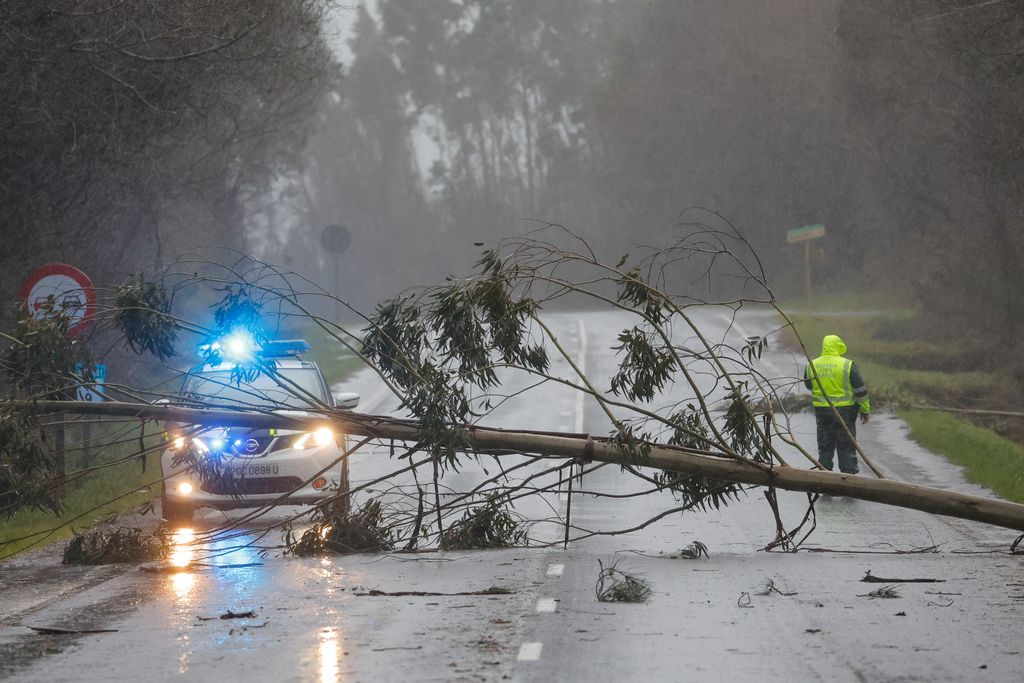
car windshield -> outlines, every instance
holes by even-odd
[[[188,400],[222,405],[268,407],[308,408],[311,404],[311,396],[328,403],[318,371],[312,368],[278,368],[276,378],[262,373],[250,381],[236,382],[230,370],[214,370],[191,376],[182,391],[182,396]]]

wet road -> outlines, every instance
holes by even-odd
[[[252,528],[196,551],[189,542],[224,521],[220,514],[204,513],[189,530],[178,531],[177,563],[199,558],[210,567],[179,574],[149,574],[132,567],[59,567],[59,548],[0,565],[0,675],[21,681],[122,680],[412,681],[795,680],[863,681],[1020,680],[1024,675],[1024,559],[1002,553],[1015,535],[1007,531],[844,499],[821,500],[810,552],[791,554],[759,552],[774,535],[774,520],[759,491],[720,511],[670,516],[634,534],[591,537],[563,548],[299,559],[251,548]],[[588,490],[626,494],[642,485],[609,465],[585,477],[571,503],[573,524],[582,531],[630,528],[675,505],[669,495],[611,499],[586,496]],[[972,492],[956,468],[909,442],[901,422],[880,415],[860,432],[866,449],[892,477]],[[529,401],[508,400],[490,423],[606,434],[608,421],[601,411],[565,389],[551,388]],[[594,379],[610,377],[614,336],[626,323],[614,313],[553,315],[551,325]],[[646,577],[655,590],[648,604],[600,604],[593,594],[600,559]],[[738,330],[717,310],[699,311],[702,328],[730,340],[771,330],[769,317],[744,313]],[[359,454],[352,463],[353,483],[367,482],[396,468],[387,448]],[[943,583],[900,583],[895,600],[861,597],[879,586],[858,581],[869,569],[875,577],[934,577]],[[569,501],[563,490],[522,502],[525,517],[557,520]],[[396,404],[365,375],[348,387],[363,393],[366,412],[388,412]],[[34,636],[27,626],[66,626],[117,629],[113,632],[79,636]],[[467,593],[498,586],[510,594],[371,597],[368,590]],[[795,360],[772,349],[763,360],[766,375],[792,376]],[[806,497],[780,492],[780,505],[788,525],[801,519]],[[469,464],[448,485],[464,491],[495,466]],[[711,557],[697,562],[666,558],[695,539],[707,544]],[[804,443],[813,443],[812,416],[796,415],[791,429]],[[541,542],[559,539],[563,530],[555,521],[535,526],[530,535]],[[514,377],[504,389],[514,394],[528,380]],[[939,553],[894,553],[938,545]],[[251,611],[254,617],[227,620],[220,615]],[[546,467],[537,463],[515,475],[523,478]],[[397,506],[402,499],[389,487],[385,498]],[[411,487],[409,477],[388,486]],[[779,591],[759,596],[771,582]],[[277,545],[276,534],[258,544]]]

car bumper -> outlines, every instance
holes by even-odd
[[[252,476],[246,475],[234,480],[234,488],[225,489],[216,482],[202,482],[197,473],[184,466],[172,467],[173,453],[169,450],[164,452],[161,462],[164,476],[164,498],[177,504],[195,507],[208,507],[221,510],[260,507],[273,504],[288,505],[315,504],[329,499],[347,490],[344,464],[333,462],[339,459],[343,451],[336,447],[327,446],[299,451],[288,449],[253,458],[240,457],[224,460],[225,464],[233,468],[243,468],[260,473]],[[311,481],[320,477],[327,479],[326,487],[319,490],[313,487]],[[182,484],[191,485],[191,492],[183,493]]]

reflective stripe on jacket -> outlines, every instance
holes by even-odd
[[[805,384],[812,392],[813,398],[812,402],[815,407],[827,408],[831,405],[838,407],[858,405],[859,411],[865,414],[871,413],[866,386],[852,361],[843,357],[847,349],[845,343],[837,335],[826,335],[822,343],[822,355],[812,361],[805,369]]]

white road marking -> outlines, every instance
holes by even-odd
[[[555,599],[551,598],[542,598],[537,601],[536,611],[539,613],[554,613],[557,609],[557,603]]]
[[[738,322],[737,318],[723,313],[716,314],[729,326],[745,339],[751,337],[750,333]],[[768,370],[779,378],[782,374],[777,365],[766,357],[762,357],[760,360]]]
[[[518,661],[535,661],[540,658],[543,646],[543,643],[539,642],[528,642],[522,643],[517,657]]]
[[[556,563],[549,565],[546,572],[547,576],[560,576],[563,574],[565,565],[560,563]]]

